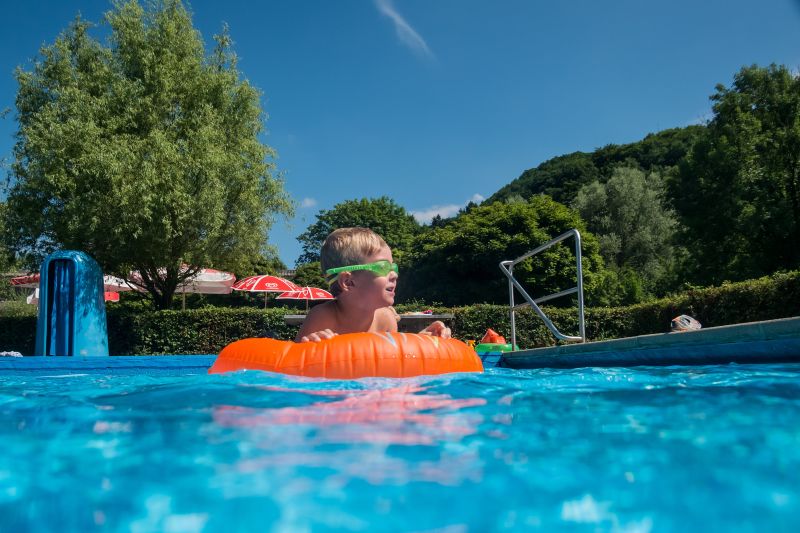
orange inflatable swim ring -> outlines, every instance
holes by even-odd
[[[407,333],[369,333],[344,334],[318,342],[297,343],[266,338],[248,338],[231,343],[222,350],[209,371],[213,374],[245,369],[262,370],[292,375],[338,379],[351,379],[367,377],[408,377],[459,372],[483,372],[482,363],[474,350],[459,340]]]

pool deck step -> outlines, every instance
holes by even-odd
[[[541,368],[621,367],[649,365],[655,366],[771,363],[800,362],[800,317],[781,319],[707,328],[693,331],[645,335],[635,337],[515,351],[504,354],[497,366],[520,369]]]

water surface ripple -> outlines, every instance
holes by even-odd
[[[219,376],[159,372],[115,374],[58,370],[0,373],[0,531],[302,531],[309,530],[398,531],[488,531],[539,528],[584,531],[797,531],[800,519],[800,367],[791,365],[731,365],[727,366],[515,371],[494,368],[481,375],[455,375],[399,380],[318,381],[247,371]]]

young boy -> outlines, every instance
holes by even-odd
[[[393,308],[398,272],[397,266],[393,261],[391,250],[381,237],[369,229],[356,227],[336,229],[326,238],[321,250],[321,267],[336,299],[313,307],[307,316],[296,338],[296,342],[315,342],[344,333],[397,331],[398,316]],[[449,338],[450,330],[440,321],[436,321],[419,333]]]

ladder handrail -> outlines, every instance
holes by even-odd
[[[530,306],[543,321],[556,338],[560,340],[574,342],[586,342],[585,328],[583,284],[581,253],[581,241],[580,234],[577,229],[572,229],[530,251],[516,259],[503,261],[499,265],[501,270],[509,280],[509,298],[512,346],[516,346],[516,336],[515,313],[516,309],[521,307]],[[513,276],[513,269],[515,265],[573,236],[575,237],[575,249],[577,272],[577,286],[535,299],[531,297],[524,288]],[[579,336],[571,336],[562,334],[537,304],[553,299],[575,293],[578,295]],[[514,287],[518,290],[526,301],[515,306],[514,301]]]

